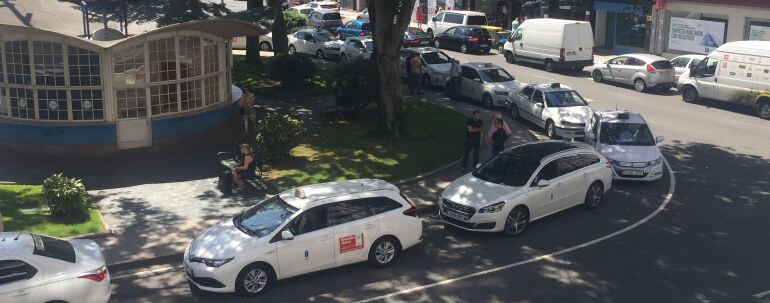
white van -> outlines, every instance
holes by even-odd
[[[504,46],[504,55],[507,62],[524,61],[544,65],[547,71],[552,72],[559,68],[570,68],[581,71],[584,67],[593,65],[593,50],[594,44],[592,28],[590,22],[580,21],[544,18],[546,19],[527,19],[513,32]]]
[[[750,106],[755,108],[758,116],[764,119],[770,119],[770,41],[738,41],[726,43],[716,49],[705,59],[682,74],[679,81],[678,88],[685,102],[696,102],[701,98],[718,100]]]
[[[425,31],[430,35],[444,33],[448,28],[463,25],[476,25],[487,26],[487,18],[484,13],[471,11],[457,11],[445,11],[438,14],[429,21],[427,30]]]

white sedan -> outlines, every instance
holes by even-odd
[[[374,44],[372,38],[352,37],[348,37],[340,49],[340,57],[342,62],[347,62],[352,61],[358,59],[369,59],[374,51]]]
[[[321,59],[337,58],[339,55],[339,51],[342,45],[342,41],[337,40],[331,33],[315,29],[305,29],[296,32],[288,36],[289,47],[288,50],[289,54],[301,53],[303,54],[314,55]]]
[[[480,166],[471,173],[463,176],[451,183],[442,193],[438,204],[441,219],[447,225],[468,230],[486,232],[504,232],[509,235],[514,236],[521,234],[530,222],[581,204],[590,209],[599,206],[605,193],[611,188],[612,172],[605,158],[590,146],[579,142],[553,141],[541,141],[509,148]]]
[[[274,281],[307,273],[368,260],[375,267],[389,266],[397,260],[403,250],[413,246],[422,241],[422,223],[416,214],[416,208],[401,195],[397,187],[385,181],[372,179],[358,179],[305,186],[283,192],[260,202],[248,210],[209,229],[194,239],[184,254],[183,265],[191,287],[213,292],[236,292],[241,295],[252,296],[264,293]]]
[[[485,106],[490,107],[500,106],[505,107],[509,107],[512,101],[511,97],[517,92],[521,90],[522,84],[516,82],[514,77],[501,67],[490,63],[484,63],[474,62],[461,65],[461,75],[458,93],[463,96],[481,103]]]
[[[527,85],[521,90],[511,95],[513,101],[510,107],[510,113],[514,119],[523,118],[543,128],[548,138],[581,138],[585,136],[584,128],[593,111],[586,100],[575,90],[557,83],[549,84]]]
[[[107,303],[110,297],[110,279],[100,247],[93,241],[76,239],[59,239],[36,234],[16,232],[1,232],[0,237],[0,284],[0,302],[7,303],[38,302],[62,302]]]

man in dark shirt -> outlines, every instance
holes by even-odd
[[[505,144],[508,137],[508,133],[506,131],[503,126],[503,121],[500,117],[494,120],[494,129],[491,135],[492,156],[494,157],[504,150]]]
[[[474,160],[473,164],[474,168],[479,161],[479,154],[481,139],[481,134],[483,130],[483,122],[481,119],[481,113],[478,111],[474,111],[472,116],[466,122],[466,139],[463,156],[461,171],[465,171],[467,168],[468,152],[473,151]]]

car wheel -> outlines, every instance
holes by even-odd
[[[505,59],[507,63],[511,63],[511,64],[515,62],[515,58],[512,52],[505,52],[504,55]]]
[[[386,267],[392,265],[397,259],[401,250],[400,243],[393,237],[389,237],[382,237],[375,241],[370,250],[368,260],[374,267]]]
[[[467,53],[468,51],[468,49],[466,45],[464,44],[462,44],[460,48],[461,53]]]
[[[546,60],[545,63],[545,70],[549,72],[554,72],[555,70],[555,63],[551,60]]]
[[[513,120],[517,120],[520,118],[519,113],[518,107],[516,105],[512,105],[510,108],[511,117]]]
[[[523,207],[516,207],[510,212],[506,218],[505,222],[504,231],[507,235],[512,236],[517,236],[523,232],[527,226],[529,222],[529,212]]]
[[[634,89],[638,92],[643,92],[647,89],[646,84],[643,79],[639,78],[634,81]]]
[[[546,123],[545,130],[547,136],[551,139],[556,139],[557,137],[556,132],[556,128],[554,123],[550,120],[549,119]]]
[[[765,98],[761,98],[757,103],[757,108],[756,108],[758,116],[763,119],[770,120],[770,99]]]
[[[316,57],[320,59],[324,59],[325,58],[323,50],[321,50],[319,49],[316,53]]]
[[[254,264],[246,267],[241,271],[236,279],[236,292],[242,296],[255,296],[263,294],[272,284],[274,279],[272,271],[266,266],[262,264]]]
[[[261,44],[260,42],[260,50],[263,51],[272,51],[272,48],[270,43],[266,42],[262,42]]]
[[[488,94],[484,94],[482,97],[482,105],[488,108],[492,108],[493,106],[493,102],[492,97]]]
[[[697,91],[693,86],[688,85],[683,87],[682,96],[683,101],[687,102],[688,103],[694,103],[698,101],[699,95]]]
[[[423,74],[421,82],[422,86],[427,89],[432,87],[431,81],[429,75],[425,74]]]
[[[499,54],[503,54],[504,52],[504,45],[499,45],[497,49],[497,50]]]
[[[604,82],[603,75],[600,71],[596,70],[595,69],[592,73],[592,77],[594,82],[599,83]]]
[[[585,199],[584,203],[585,207],[589,209],[593,209],[599,206],[602,200],[604,192],[602,183],[599,181],[594,181],[588,189]]]
[[[434,42],[434,47],[436,48],[440,48],[440,42],[437,38]]]
[[[296,54],[296,50],[295,46],[291,45],[290,44],[288,51],[289,54],[292,55]]]

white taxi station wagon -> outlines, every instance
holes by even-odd
[[[373,179],[359,179],[310,185],[287,191],[266,199],[240,214],[209,229],[194,239],[183,256],[184,269],[191,287],[214,292],[236,292],[242,295],[260,295],[276,280],[325,269],[368,260],[375,267],[383,267],[393,264],[403,250],[415,245],[422,240],[422,223],[416,214],[416,208],[401,194],[396,186],[385,181]]]

